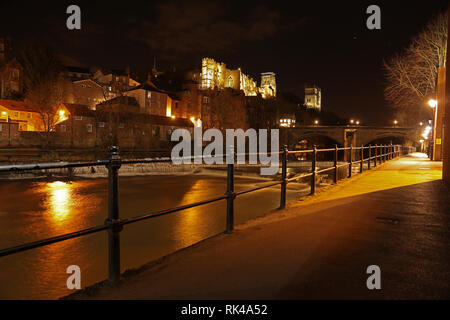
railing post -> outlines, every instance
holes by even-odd
[[[118,149],[115,145],[110,148],[110,155],[109,164],[107,165],[108,171],[108,217],[104,223],[109,227],[108,232],[108,269],[109,273],[108,278],[109,284],[113,286],[117,285],[120,279],[121,270],[120,269],[120,233],[123,227],[120,221],[119,215],[118,194],[118,171],[121,166],[121,161],[119,156]]]
[[[352,149],[353,151],[352,145],[350,145],[349,152],[349,166],[348,177],[350,178],[352,175]]]
[[[372,169],[371,168],[371,160],[372,162],[371,157],[372,157],[371,154],[371,144],[369,144],[368,155],[368,170]]]
[[[390,147],[390,160],[394,159],[393,158],[393,146],[391,142]]]
[[[312,175],[311,176],[311,195],[314,195],[315,193],[315,189],[316,171],[316,158],[317,150],[315,144],[313,147],[312,159],[311,166],[311,171]]]
[[[387,158],[387,145],[385,144],[383,148],[384,154],[384,161],[382,162],[386,162]]]
[[[234,191],[234,158],[235,160],[234,153],[234,149],[230,148],[232,149],[228,152],[232,152],[232,157],[233,161],[227,165],[227,193],[226,191],[227,199],[227,208],[226,229],[226,233],[230,233],[233,231],[234,227],[234,200],[235,196]]]
[[[377,165],[378,159],[378,144],[375,144],[375,148],[374,163],[374,167],[378,166]]]
[[[379,157],[378,155],[379,159],[379,163],[381,166],[382,160],[382,145],[380,145],[379,148]]]
[[[334,183],[337,184],[338,182],[338,147],[339,146],[335,145],[334,156]]]
[[[280,209],[284,209],[286,204],[286,198],[287,178],[287,164],[288,150],[286,144],[283,148],[282,159],[282,168],[281,179],[282,183],[281,184],[281,194],[280,205]]]
[[[364,147],[362,144],[361,149],[361,154],[360,152],[361,156],[359,157],[361,157],[360,168],[360,173],[364,172],[363,171],[364,155]]]

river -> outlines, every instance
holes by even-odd
[[[94,179],[68,182],[59,181],[47,182],[18,181],[16,182],[0,182],[0,249],[75,231],[92,226],[103,224],[107,214],[107,179]],[[69,276],[66,272],[68,266],[77,265],[81,268],[82,286],[86,287],[107,278],[107,232],[95,234],[54,244],[5,257],[0,258],[0,299],[54,299],[73,293],[66,288],[66,281]],[[225,230],[226,201],[215,203],[125,226],[121,234],[121,265],[122,271],[139,266]],[[226,187],[226,177],[218,177],[202,175],[174,175],[170,176],[119,177],[119,195],[120,217],[127,218],[158,210],[196,202],[224,194]],[[262,215],[279,206],[280,187],[278,186],[237,197],[235,204],[235,223],[239,224]],[[235,183],[236,192],[260,185],[264,182],[247,178],[236,178]],[[307,193],[307,186],[299,184],[290,184],[288,190],[288,201]]]

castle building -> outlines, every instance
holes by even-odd
[[[316,110],[320,112],[321,110],[321,89],[314,85],[312,86],[306,86],[305,89],[305,102],[304,104],[307,109],[312,109]]]
[[[260,92],[263,98],[270,97],[276,97],[276,77],[275,73],[271,72],[267,72],[265,73],[261,73],[261,85]]]
[[[202,68],[200,73],[199,86],[199,90],[215,89],[222,90],[226,88],[231,88],[235,90],[242,90],[246,96],[254,96],[261,94],[264,99],[276,96],[276,88],[275,73],[269,72],[261,74],[261,87],[258,87],[256,82],[250,77],[242,72],[240,68],[233,70],[227,68],[225,63],[217,62],[211,58],[204,58],[202,61]]]

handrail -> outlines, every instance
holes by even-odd
[[[374,166],[395,158],[405,153],[402,145],[383,145],[352,147],[318,149],[314,146],[313,150],[288,150],[286,145],[281,152],[273,152],[282,156],[281,171],[281,180],[273,182],[257,187],[237,192],[234,191],[234,163],[227,164],[227,190],[224,195],[201,201],[168,209],[152,212],[126,219],[120,219],[118,203],[118,172],[122,164],[155,163],[168,162],[173,161],[169,158],[119,159],[117,147],[111,147],[110,158],[105,160],[78,162],[61,162],[39,163],[6,165],[0,166],[0,172],[11,172],[68,168],[103,166],[108,168],[108,216],[104,225],[96,226],[77,231],[0,250],[0,257],[8,256],[17,253],[71,239],[107,230],[109,237],[109,256],[108,281],[113,285],[117,285],[120,278],[120,241],[119,234],[125,225],[134,223],[204,205],[223,200],[227,200],[227,221],[226,232],[232,232],[234,225],[234,199],[239,196],[260,190],[281,185],[280,209],[285,208],[287,183],[310,177],[311,181],[311,194],[315,193],[317,175],[326,172],[334,170],[334,183],[338,183],[339,178],[338,169],[342,167],[348,167],[348,177],[351,177],[353,164],[360,163],[360,172],[363,172],[363,165],[366,161],[370,171],[372,160]],[[311,168],[310,172],[287,178],[288,154],[301,154],[303,153],[312,153]],[[334,152],[334,166],[320,169],[316,167],[317,156],[318,152]],[[348,151],[348,160],[343,163],[338,163],[338,151]],[[240,156],[245,155],[260,155],[253,153],[228,154],[214,155],[213,157]],[[352,161],[352,152],[360,150],[360,160]],[[368,158],[364,158],[364,150],[368,150]],[[199,159],[195,156],[182,159]],[[200,156],[203,160],[209,157]],[[376,153],[372,156],[372,149]]]

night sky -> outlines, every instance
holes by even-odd
[[[277,90],[282,91],[291,91],[303,98],[305,83],[313,83],[322,88],[323,110],[332,111],[343,117],[351,117],[361,120],[362,124],[390,124],[392,111],[383,98],[383,72],[381,66],[382,61],[408,44],[409,39],[422,29],[428,20],[445,8],[449,1],[432,0],[428,1],[244,1],[146,1],[61,1],[57,4],[44,1],[25,2],[0,1],[0,35],[10,35],[17,50],[30,43],[37,41],[47,41],[66,55],[87,66],[95,65],[113,68],[131,67],[132,71],[138,71],[153,65],[156,56],[159,70],[172,66],[201,68],[201,57],[210,57],[226,63],[229,68],[241,67],[244,73],[250,74],[259,84],[261,72],[271,71],[277,73]],[[82,12],[82,31],[71,31],[66,28],[66,8],[72,4],[80,5]],[[366,7],[375,3],[381,7],[382,30],[367,30],[366,25]]]

